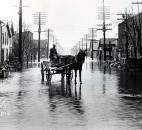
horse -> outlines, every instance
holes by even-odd
[[[76,84],[77,70],[79,70],[79,79],[81,84],[82,82],[81,74],[82,70],[82,66],[85,60],[86,52],[87,51],[80,50],[79,52],[75,57],[74,67],[75,73],[75,82]]]
[[[65,64],[71,64],[69,68],[70,71],[73,70],[75,71],[75,83],[78,83],[76,82],[77,74],[77,70],[79,70],[79,80],[81,84],[82,82],[81,74],[82,70],[82,66],[85,60],[86,52],[87,51],[81,50],[80,50],[77,55],[73,56],[74,55],[65,55],[60,57],[62,63],[63,62]]]

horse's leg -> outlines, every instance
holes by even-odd
[[[81,76],[81,70],[79,68],[79,75],[80,83],[82,83]]]
[[[76,83],[77,74],[77,70],[75,68],[75,85],[77,82]]]
[[[42,81],[44,81],[44,70],[43,63],[41,63],[41,71]]]
[[[81,75],[82,69],[82,64],[79,69],[79,75],[80,83],[82,83]]]

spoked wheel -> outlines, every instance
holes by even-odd
[[[70,74],[70,78],[72,81],[73,77],[73,71],[71,69]]]
[[[72,70],[68,70],[66,74],[66,76],[68,80],[72,80],[73,76],[73,71]]]
[[[51,81],[52,77],[52,75],[50,71],[50,70],[51,69],[47,70],[46,77],[47,81]]]
[[[47,81],[51,81],[52,77],[52,75],[50,74],[46,74],[46,77]]]
[[[61,79],[63,80],[65,76],[65,74],[63,73],[61,73]]]

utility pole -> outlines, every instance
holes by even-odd
[[[132,4],[134,4],[138,6],[138,15],[140,13],[140,9],[139,5],[142,4],[142,2],[140,2],[137,0],[137,2],[132,2]]]
[[[92,44],[92,51],[91,55],[92,57],[92,61],[94,59],[93,54],[94,47],[93,49],[94,44],[93,46],[94,40],[94,29],[92,27],[92,37],[91,44],[92,42],[91,46]]]
[[[20,0],[19,9],[19,49],[18,54],[19,52],[19,57],[20,69],[19,67],[20,71],[21,71],[23,67],[23,55],[22,42],[22,0]]]
[[[19,7],[18,5],[19,10],[18,15],[19,13],[19,34],[18,47],[18,55],[19,67],[19,71],[22,71],[23,65],[23,45],[22,40],[23,42],[22,35],[22,8],[25,7],[29,7],[27,6],[23,6],[22,4],[22,0],[19,1]]]
[[[79,42],[79,51],[80,49],[80,40]]]
[[[95,39],[94,39],[97,35],[97,29],[95,28],[90,28],[91,36],[90,40],[89,38],[90,42],[91,54],[92,61],[94,58],[93,54],[94,48],[94,43]],[[88,39],[88,38],[87,37],[87,39]]]
[[[107,25],[111,25],[112,24],[106,24],[106,19],[110,19],[110,12],[109,11],[107,12],[106,8],[105,10],[105,5],[104,0],[101,2],[103,2],[102,5],[103,3],[102,9],[102,13],[101,11],[102,15],[101,19],[103,20],[103,24],[102,25],[98,25],[98,26],[102,26],[102,29],[96,29],[98,30],[102,30],[103,32],[103,45],[104,57],[104,61],[106,61],[106,31],[109,30],[113,30],[111,29],[106,29],[106,27]]]
[[[113,29],[107,28],[105,27],[107,26],[111,26],[111,24],[104,24],[104,23],[103,21],[103,25],[97,25],[99,26],[103,26],[103,29],[96,29],[98,30],[102,30],[103,32],[103,43],[104,49],[103,47],[104,55],[104,61],[106,61],[106,31],[111,30]]]
[[[103,29],[104,43],[104,49],[103,47],[104,51],[104,61],[106,61],[106,47],[105,43],[106,39],[105,41],[106,37],[106,32],[105,19],[105,11],[104,0],[103,1]]]
[[[53,34],[53,46],[55,42],[55,38]]]
[[[50,29],[48,29],[48,36],[47,49],[47,60],[49,56],[49,44],[50,38],[49,40],[50,33]]]
[[[41,16],[39,11],[39,21],[38,34],[38,62],[40,62],[40,40],[41,28]]]
[[[82,51],[83,49],[83,37],[82,39]]]
[[[109,60],[111,60],[111,52],[112,50],[111,46],[111,42],[109,40]]]
[[[86,33],[86,50],[87,52],[87,47],[88,39],[88,35]]]
[[[34,15],[34,23],[38,25],[38,62],[40,62],[40,46],[41,32],[42,32],[41,29],[41,25],[45,25],[46,23],[46,15],[48,15],[44,12],[36,12],[32,15]]]
[[[132,2],[132,4],[134,4],[138,6],[138,15],[140,13],[139,6],[140,4],[141,6],[142,2],[140,2],[137,0],[137,2]]]

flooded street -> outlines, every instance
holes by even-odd
[[[41,80],[40,68],[36,64],[32,67],[22,72],[23,73],[17,72],[11,73],[9,78],[4,80],[0,79],[0,129],[3,130],[68,130],[124,130],[142,130],[142,100],[140,97],[142,94],[142,77],[140,73],[129,73],[117,71],[108,67],[104,67],[95,61],[89,61],[89,60],[84,63],[83,67],[82,78],[83,84],[79,84],[79,79],[77,79],[77,85],[74,84],[74,79],[69,83],[65,80],[61,81],[60,75],[53,75],[51,83],[43,82]]]

